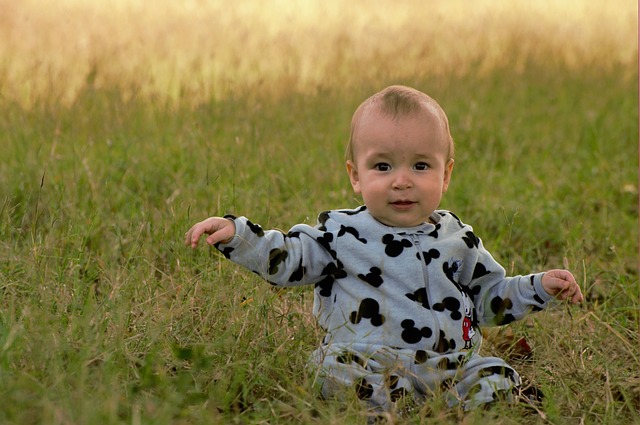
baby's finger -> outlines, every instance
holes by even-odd
[[[214,233],[206,238],[206,243],[212,246],[213,246],[218,242],[219,236],[218,236]]]
[[[191,245],[191,236],[193,229],[193,227],[192,227],[185,233],[184,244],[188,246]]]
[[[570,288],[570,282],[567,281],[561,278],[554,278],[551,282],[551,286],[555,289],[556,289],[558,294],[566,295],[567,290]]]
[[[574,304],[578,303],[583,300],[583,296],[579,287],[577,283],[572,283],[568,282],[565,289],[561,293],[561,299],[570,302]]]
[[[187,233],[185,244],[189,245],[193,248],[196,248],[198,244],[200,238],[203,233],[202,229],[197,225],[193,227]]]
[[[582,293],[578,285],[576,284],[575,288],[576,288],[572,298],[572,303],[576,304],[583,301],[584,298]]]
[[[573,294],[571,293],[569,289],[562,289],[560,293],[559,292],[559,297],[562,301],[566,301],[567,299],[571,298]]]

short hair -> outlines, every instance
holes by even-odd
[[[372,108],[376,108],[384,114],[396,119],[401,117],[405,117],[417,114],[421,112],[429,112],[435,115],[440,119],[444,126],[445,134],[449,147],[447,160],[454,159],[454,141],[450,133],[448,119],[444,111],[436,101],[421,91],[406,86],[398,85],[392,85],[373,95],[360,104],[356,110],[352,118],[350,136],[346,151],[346,160],[353,160],[353,147],[355,130],[365,110]]]

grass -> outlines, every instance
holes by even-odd
[[[526,337],[534,351],[529,361],[511,360],[520,373],[546,393],[543,413],[505,406],[466,414],[446,409],[438,401],[408,417],[391,416],[396,423],[636,423],[640,423],[640,285],[638,279],[638,145],[637,4],[621,0],[615,8],[596,2],[481,3],[463,13],[463,2],[434,6],[438,21],[410,0],[391,11],[381,3],[365,10],[357,1],[341,10],[337,2],[311,2],[299,9],[273,1],[262,7],[246,1],[224,14],[222,2],[190,7],[163,3],[155,12],[132,0],[115,2],[113,8],[67,0],[55,8],[49,2],[2,2],[0,54],[0,370],[0,423],[39,424],[362,423],[365,415],[354,401],[326,402],[318,400],[304,362],[321,337],[312,317],[310,287],[277,291],[207,248],[194,252],[182,246],[181,237],[194,221],[223,212],[245,214],[266,227],[288,228],[298,222],[312,223],[322,209],[356,206],[342,163],[351,115],[360,100],[389,83],[404,83],[420,88],[439,100],[449,116],[458,151],[452,185],[442,204],[473,226],[491,252],[514,274],[565,266],[574,271],[588,299],[581,307],[558,306],[504,329],[491,329],[483,350],[511,358],[510,336]],[[57,29],[46,38],[32,28]],[[120,24],[124,15],[141,25]],[[73,47],[91,39],[85,50]],[[216,29],[209,21],[220,13]],[[224,35],[229,45],[218,49]]]

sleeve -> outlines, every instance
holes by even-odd
[[[331,264],[336,263],[331,253],[330,240],[333,239],[319,228],[301,224],[295,226],[286,234],[279,230],[264,230],[257,224],[253,223],[245,217],[224,216],[235,222],[236,232],[232,240],[225,244],[220,243],[215,246],[225,257],[259,275],[271,284],[284,287],[297,286],[316,283],[326,277],[326,270],[332,270]]]
[[[477,256],[471,281],[468,286],[470,294],[475,306],[479,325],[492,326],[504,325],[523,318],[529,313],[539,311],[545,308],[553,296],[547,293],[542,286],[542,277],[544,273],[539,273],[520,276],[507,277],[504,269],[483,246],[478,238]]]

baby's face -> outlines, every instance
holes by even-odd
[[[428,221],[429,217],[438,206],[449,185],[454,162],[448,158],[449,147],[442,122],[436,116],[426,112],[395,119],[371,108],[363,113],[354,131],[353,160],[346,163],[353,190],[361,195],[370,213],[379,221],[389,226],[400,227],[412,227]]]

